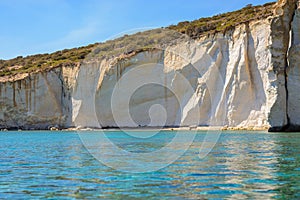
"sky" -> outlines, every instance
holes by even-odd
[[[152,28],[164,27],[169,25],[176,24],[181,21],[189,21],[222,13],[239,9],[249,4],[257,5],[266,3],[273,0],[171,0],[173,1],[165,0],[0,0],[0,59],[9,59],[19,56],[23,56],[41,53],[50,53],[59,50],[87,45],[111,39],[122,35]]]

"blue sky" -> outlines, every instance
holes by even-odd
[[[172,24],[176,24],[181,21],[188,21],[229,11],[232,11],[243,7],[248,4],[258,5],[272,1],[270,0],[188,0],[174,0],[170,1],[164,0],[79,0],[0,0],[0,59],[9,59],[20,55],[24,56],[32,54],[51,52],[62,49],[76,47],[107,40],[123,33],[130,33],[137,29],[140,30],[151,28],[167,26]]]

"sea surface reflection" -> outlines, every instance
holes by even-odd
[[[300,133],[279,133],[251,132],[223,132],[218,142],[208,156],[203,159],[198,158],[200,146],[207,132],[199,132],[189,150],[175,162],[167,167],[155,172],[133,174],[121,172],[107,167],[96,160],[85,148],[76,132],[0,132],[0,198],[28,198],[32,199],[37,198],[67,199],[82,198],[105,198],[114,199],[151,198],[198,199],[221,198],[238,199],[242,198],[261,199],[300,199]],[[134,139],[120,132],[108,132],[107,136],[118,146],[128,151],[144,153],[157,150],[173,139],[174,133],[164,131],[148,139]],[[92,136],[98,132],[86,132]]]

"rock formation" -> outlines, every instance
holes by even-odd
[[[268,129],[272,131],[291,131],[299,130],[300,124],[300,65],[300,6],[298,0],[282,0],[277,3],[273,16],[259,20],[244,22],[225,32],[201,36],[195,40],[189,40],[181,39],[164,47],[147,49],[112,58],[86,60],[75,66],[62,66],[45,71],[29,74],[23,77],[18,77],[0,81],[0,128],[45,129],[58,126],[62,128],[79,127],[104,128],[114,127],[177,126],[217,126],[241,129]],[[127,89],[136,85],[140,83],[141,87],[131,93]],[[134,70],[136,74],[126,79],[126,74]],[[129,92],[131,98],[125,98]]]

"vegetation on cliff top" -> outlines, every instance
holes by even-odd
[[[262,6],[256,6],[248,5],[242,9],[237,11],[221,14],[211,17],[203,18],[190,22],[186,21],[164,28],[173,31],[171,32],[166,32],[161,29],[157,29],[138,33],[131,35],[126,35],[117,39],[108,41],[104,43],[100,43],[92,44],[87,46],[59,51],[49,54],[40,54],[24,57],[20,56],[10,60],[0,60],[0,77],[7,76],[13,76],[19,73],[28,73],[47,70],[56,67],[64,65],[68,66],[73,65],[82,61],[89,55],[100,57],[110,57],[119,55],[123,53],[129,53],[133,51],[145,49],[149,48],[153,48],[155,44],[168,44],[183,33],[194,39],[198,38],[202,35],[211,33],[224,32],[235,27],[236,25],[250,21],[265,18],[272,15],[274,3],[269,3]],[[179,34],[174,34],[175,31]]]
[[[204,34],[210,33],[221,32],[225,32],[226,30],[234,28],[236,25],[254,20],[258,20],[261,19],[266,18],[273,15],[273,6],[275,5],[275,1],[267,4],[257,6],[253,6],[250,4],[239,10],[222,14],[217,15],[212,17],[202,18],[189,22],[187,21],[178,23],[177,25],[170,26],[169,28],[188,35],[194,39]]]

